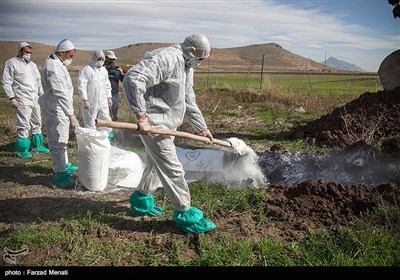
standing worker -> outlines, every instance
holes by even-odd
[[[78,92],[82,100],[82,115],[84,127],[89,128],[96,129],[96,125],[95,122],[96,118],[111,121],[110,113],[110,109],[112,105],[111,86],[108,76],[107,70],[103,66],[105,59],[104,54],[102,50],[98,50],[93,53],[91,62],[85,66],[79,71],[78,78]],[[98,130],[103,130],[108,132],[110,141],[112,137],[112,129],[107,127],[99,127]]]
[[[120,101],[119,88],[119,82],[122,82],[124,78],[124,73],[123,69],[119,66],[115,65],[115,61],[117,58],[114,52],[110,50],[107,50],[105,56],[106,56],[105,61],[105,66],[108,72],[108,76],[111,84],[112,92],[112,98],[111,115],[112,121],[118,121],[118,113]]]
[[[156,134],[149,134],[153,126],[173,130],[179,128],[185,116],[197,133],[208,138],[212,141],[213,137],[206,125],[205,120],[196,102],[193,87],[193,68],[199,65],[201,61],[210,55],[210,45],[207,37],[201,34],[194,34],[187,37],[182,44],[178,44],[148,52],[142,60],[127,71],[123,83],[123,87],[128,101],[137,117],[138,131],[145,148],[145,169],[137,189],[130,197],[131,211],[134,215],[147,216],[160,216],[164,210],[155,204],[153,194],[160,181],[169,199],[174,207],[173,219],[184,232],[193,233],[205,232],[216,228],[215,224],[203,216],[203,212],[195,207],[191,206],[191,198],[187,182],[184,177],[184,170],[177,156],[176,149],[173,136]]]
[[[43,144],[41,113],[41,109],[38,100],[43,93],[40,74],[36,64],[31,59],[32,47],[26,42],[20,42],[18,48],[18,52],[17,56],[5,61],[2,81],[5,94],[9,99],[13,108],[16,110],[16,119],[17,137],[15,145],[18,157],[23,158],[33,158],[29,150],[32,143],[32,150],[43,153],[48,153],[49,151]],[[32,142],[29,138],[32,133]]]
[[[44,111],[44,117],[46,124],[48,139],[48,144],[51,154],[54,172],[53,179],[57,187],[64,188],[74,185],[74,180],[70,174],[75,172],[79,169],[68,161],[67,145],[69,140],[69,128],[71,124],[73,129],[79,127],[79,122],[74,114],[73,101],[73,87],[70,75],[66,67],[72,63],[72,59],[76,51],[74,46],[68,39],[63,39],[56,47],[55,52],[46,58],[42,70],[42,82],[44,93],[40,98],[39,101]]]

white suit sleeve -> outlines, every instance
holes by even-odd
[[[38,89],[38,95],[39,97],[43,95],[44,94],[41,81],[41,76],[39,71],[36,65],[35,66],[35,70],[34,70],[36,82]]]
[[[110,81],[108,77],[108,73],[106,69],[103,66],[103,72],[105,83],[105,89],[107,97],[108,98],[112,98],[112,89]]]
[[[193,69],[190,69],[190,71],[187,76],[186,85],[186,93],[185,97],[186,107],[185,117],[186,117],[188,121],[195,130],[196,132],[200,132],[205,128],[207,128],[207,126],[203,115],[196,102],[196,97],[193,88]]]
[[[88,96],[87,89],[88,81],[90,77],[88,77],[89,74],[87,70],[87,68],[86,66],[80,70],[78,75],[77,84],[78,93],[82,100],[84,100],[84,101],[88,100]]]
[[[2,81],[4,91],[7,98],[13,98],[16,96],[15,95],[12,88],[14,72],[14,70],[13,66],[11,62],[6,62],[4,66]]]
[[[51,88],[54,96],[57,97],[58,102],[64,112],[68,116],[74,114],[73,101],[68,95],[68,93],[71,89],[67,83],[69,80],[61,70],[62,69],[53,69],[48,71],[47,76],[47,81]]]
[[[148,58],[142,60],[131,68],[128,71],[125,75],[123,82],[123,86],[125,94],[130,105],[136,115],[143,115],[146,111],[146,103],[144,96],[146,89],[158,84],[162,82],[169,74],[171,70],[167,67],[170,65],[171,58],[165,56],[155,55]]]

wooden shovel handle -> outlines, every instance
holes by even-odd
[[[170,130],[161,128],[153,127],[150,133],[153,134],[158,134],[167,135],[190,139],[200,141],[207,143],[211,142],[209,138],[202,136],[193,134],[186,132]],[[95,120],[97,126],[101,126],[115,128],[125,129],[129,129],[137,131],[138,127],[136,124],[132,123],[120,122],[97,119]],[[212,143],[219,145],[228,147],[232,147],[231,143],[227,141],[219,140],[214,138]]]

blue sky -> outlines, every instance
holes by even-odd
[[[188,35],[195,33],[204,33],[209,39],[212,47],[226,48],[274,42],[294,53],[320,62],[331,56],[355,64],[368,71],[377,71],[382,60],[390,53],[400,48],[400,18],[394,19],[392,13],[393,7],[385,0],[312,0],[306,1],[296,0],[214,0],[204,1],[200,0],[118,1],[30,0],[0,0],[0,40],[31,41],[54,45],[64,38],[69,38],[78,49],[89,50],[118,48],[131,44],[146,42],[181,42]]]

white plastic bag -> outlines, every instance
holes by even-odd
[[[90,191],[101,192],[107,187],[109,162],[110,158],[110,142],[108,138],[108,133],[105,131],[98,131],[93,129],[79,127],[75,129],[76,137],[77,135],[78,151],[78,179],[81,184]]]
[[[145,166],[139,155],[133,152],[124,150],[116,147],[111,147],[110,152],[110,162],[109,169],[111,169],[109,175],[109,181],[112,182],[113,180],[113,175],[124,175],[118,182],[114,182],[116,186],[128,188],[136,188],[140,182]]]

